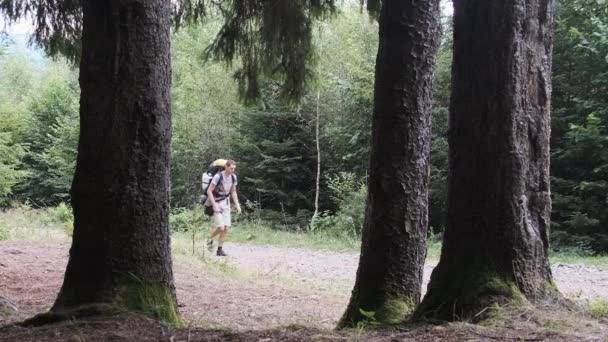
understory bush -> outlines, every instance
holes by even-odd
[[[601,319],[608,318],[608,302],[604,300],[600,299],[598,300],[593,302],[589,304],[589,309],[592,316],[597,319]]]
[[[73,215],[72,208],[66,205],[66,204],[62,202],[56,207],[51,210],[51,215],[55,223],[59,224],[68,237],[72,237],[74,228],[74,220]]]
[[[551,254],[555,256],[570,256],[587,257],[596,255],[597,253],[593,247],[594,243],[598,243],[593,238],[586,236],[575,236],[563,231],[553,231],[550,237],[551,239]]]
[[[364,179],[358,177],[352,173],[341,172],[337,176],[333,177],[328,180],[328,188],[331,190],[333,199],[337,205],[338,209],[334,214],[329,211],[323,212],[312,221],[309,227],[310,231],[320,230],[333,231],[345,233],[354,236],[359,236],[362,230],[367,192],[367,186]]]
[[[202,211],[202,207],[197,205],[193,208],[177,208],[172,211],[169,218],[169,224],[171,231],[176,232],[184,232],[201,227],[205,220],[209,221],[208,220],[207,216],[204,215]]]

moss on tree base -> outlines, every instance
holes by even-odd
[[[177,312],[170,290],[164,285],[157,283],[138,282],[130,281],[119,287],[118,296],[116,303],[118,307],[129,312],[136,312],[165,323],[173,327],[183,327],[184,325]]]
[[[349,307],[339,322],[337,328],[339,329],[356,327],[361,324],[380,325],[392,325],[401,323],[406,319],[408,315],[412,313],[415,306],[413,301],[407,297],[402,298],[394,296],[386,299],[377,305],[373,306],[354,308]]]

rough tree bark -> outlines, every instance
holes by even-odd
[[[73,240],[63,285],[51,312],[58,314],[94,307],[134,311],[174,324],[179,323],[172,269],[168,223],[170,192],[170,146],[171,128],[170,105],[170,1],[156,0],[124,0],[102,1],[85,0],[83,4],[83,29],[80,80],[81,91],[80,124],[81,129],[76,170],[71,193],[75,223]]]
[[[366,319],[359,310],[374,312],[374,318],[381,323],[392,323],[402,321],[420,299],[423,270],[426,253],[426,239],[428,227],[428,195],[432,89],[433,74],[436,53],[440,42],[440,19],[439,0],[424,1],[406,0],[386,0],[382,2],[379,22],[379,47],[376,64],[375,94],[372,127],[372,146],[369,170],[369,186],[363,230],[361,256],[355,285],[349,305],[339,324],[342,328],[354,325],[359,321]]]
[[[440,262],[434,271],[425,297],[414,317],[447,320],[470,318],[489,305],[496,302],[533,300],[555,291],[547,255],[551,205],[550,196],[549,161],[551,70],[553,0],[508,0],[500,1],[454,0],[454,49],[452,94],[450,107],[449,134],[450,147],[447,224]]]

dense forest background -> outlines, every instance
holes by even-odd
[[[231,66],[207,58],[207,48],[221,27],[222,19],[211,16],[203,24],[185,28],[174,34],[172,42],[173,75],[172,98],[173,127],[172,150],[172,229],[185,229],[179,218],[196,209],[202,171],[216,158],[230,158],[238,161],[239,190],[246,218],[281,230],[300,231],[322,230],[341,236],[358,237],[362,225],[369,156],[375,56],[378,42],[377,24],[357,6],[344,5],[337,16],[315,27],[316,64],[308,73],[312,84],[300,105],[286,104],[280,100],[280,84],[271,78],[263,80],[261,101],[248,106],[242,106],[234,76],[239,70],[238,62]],[[554,43],[551,162],[553,206],[552,219],[553,248],[574,248],[583,253],[608,253],[608,62],[608,3],[600,0],[562,0],[557,3]],[[0,206],[7,207],[25,204],[36,208],[69,204],[69,191],[74,170],[78,137],[79,88],[76,70],[64,60],[43,60],[15,48],[17,37],[0,36]],[[447,191],[447,119],[449,106],[451,50],[450,16],[443,17],[444,36],[438,57],[434,106],[430,206],[430,221],[433,234],[440,234],[444,228]],[[317,158],[317,139],[320,147],[321,165],[319,215],[314,220]]]

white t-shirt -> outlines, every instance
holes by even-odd
[[[214,193],[216,197],[216,201],[220,201],[224,199],[229,197],[231,187],[237,185],[238,183],[236,175],[228,176],[225,175],[225,171],[217,173],[212,179],[211,184],[216,186]],[[222,180],[220,184],[220,173]],[[234,184],[232,183],[234,179]]]

